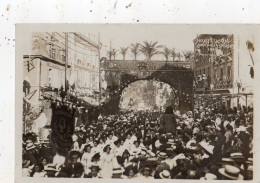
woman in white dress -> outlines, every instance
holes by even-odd
[[[112,177],[113,167],[114,155],[110,152],[111,150],[110,145],[106,145],[103,151],[105,152],[101,155],[101,167],[102,171],[101,169],[101,174],[102,178],[110,178]]]
[[[89,144],[84,147],[84,152],[81,158],[81,162],[84,167],[85,171],[89,169],[87,168],[89,168],[91,164],[91,160],[93,155],[91,152],[91,147]]]

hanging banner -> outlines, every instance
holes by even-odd
[[[227,61],[232,61],[233,49],[233,44],[234,46],[233,39],[233,35],[229,35],[207,34],[203,34],[194,40],[195,57],[195,61],[198,62],[206,61],[209,62],[213,62],[217,60],[221,60],[221,58],[226,58]]]
[[[52,130],[51,137],[52,143],[56,146],[57,150],[60,154],[65,154],[71,149],[72,143],[72,136],[74,132],[74,124],[73,117],[75,112],[67,109],[67,107],[64,107],[58,108],[55,106],[51,107],[53,108],[53,111],[51,125]]]

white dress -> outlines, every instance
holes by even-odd
[[[91,152],[92,154],[96,154],[96,153],[100,152],[100,150],[98,146],[96,147],[92,147]]]
[[[102,178],[111,178],[112,176],[113,169],[113,165],[114,155],[112,153],[108,154],[107,153],[103,153],[101,156],[101,160],[100,158],[101,164],[101,174]]]
[[[87,168],[90,166],[92,157],[94,155],[92,153],[84,152],[81,159],[81,162],[84,167]]]

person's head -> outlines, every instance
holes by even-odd
[[[90,136],[89,139],[92,143],[93,141],[93,136]]]
[[[84,147],[84,152],[90,153],[91,151],[91,146],[89,144]]]
[[[121,144],[122,145],[123,145],[125,141],[124,141],[122,138],[120,142]]]
[[[123,157],[126,158],[130,156],[130,154],[128,150],[125,150],[123,153]]]
[[[39,163],[40,164],[35,164],[34,169],[35,172],[39,172],[43,171],[44,167],[43,164]]]
[[[96,160],[96,162],[100,160],[100,153],[97,153],[92,157],[91,162],[95,162]]]
[[[104,147],[104,153],[105,151],[108,155],[109,154],[111,150],[110,145],[108,145]]]
[[[57,172],[56,166],[52,164],[49,164],[45,170],[47,175],[47,177],[55,177],[55,175]]]
[[[41,160],[41,164],[44,166],[47,165],[48,161],[47,157],[43,157]]]
[[[101,137],[99,140],[100,145],[101,144],[105,143],[104,142],[104,141]]]
[[[92,177],[97,177],[98,173],[100,170],[99,166],[92,166],[91,165],[90,170]]]
[[[118,140],[114,142],[114,143],[116,147],[120,147],[120,141]]]
[[[89,137],[86,137],[85,142],[85,143],[89,143],[90,141]]]
[[[69,156],[69,160],[73,163],[76,163],[77,162],[79,157],[80,157],[79,154],[79,152],[77,151],[71,151]]]
[[[108,137],[111,141],[113,137],[113,134],[111,132]]]
[[[140,143],[143,143],[144,142],[143,138],[141,138],[139,139]]]
[[[173,114],[173,108],[170,106],[169,105],[166,109],[165,114]]]
[[[135,174],[133,169],[129,169],[127,174],[129,178],[130,177],[134,177]]]
[[[129,132],[127,135],[127,139],[130,139],[131,138],[131,134]]]
[[[134,143],[135,147],[139,147],[140,143],[140,142],[136,140],[135,142],[134,140]]]
[[[148,177],[146,176],[150,176],[151,171],[150,167],[146,166],[145,166],[143,170],[143,176]]]
[[[93,142],[93,146],[96,147],[97,147],[98,143],[96,140]]]

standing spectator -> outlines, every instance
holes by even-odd
[[[165,114],[162,115],[161,126],[163,130],[164,133],[170,133],[174,134],[176,131],[176,119],[174,114],[173,113],[173,108],[170,106],[169,105],[166,109]]]

